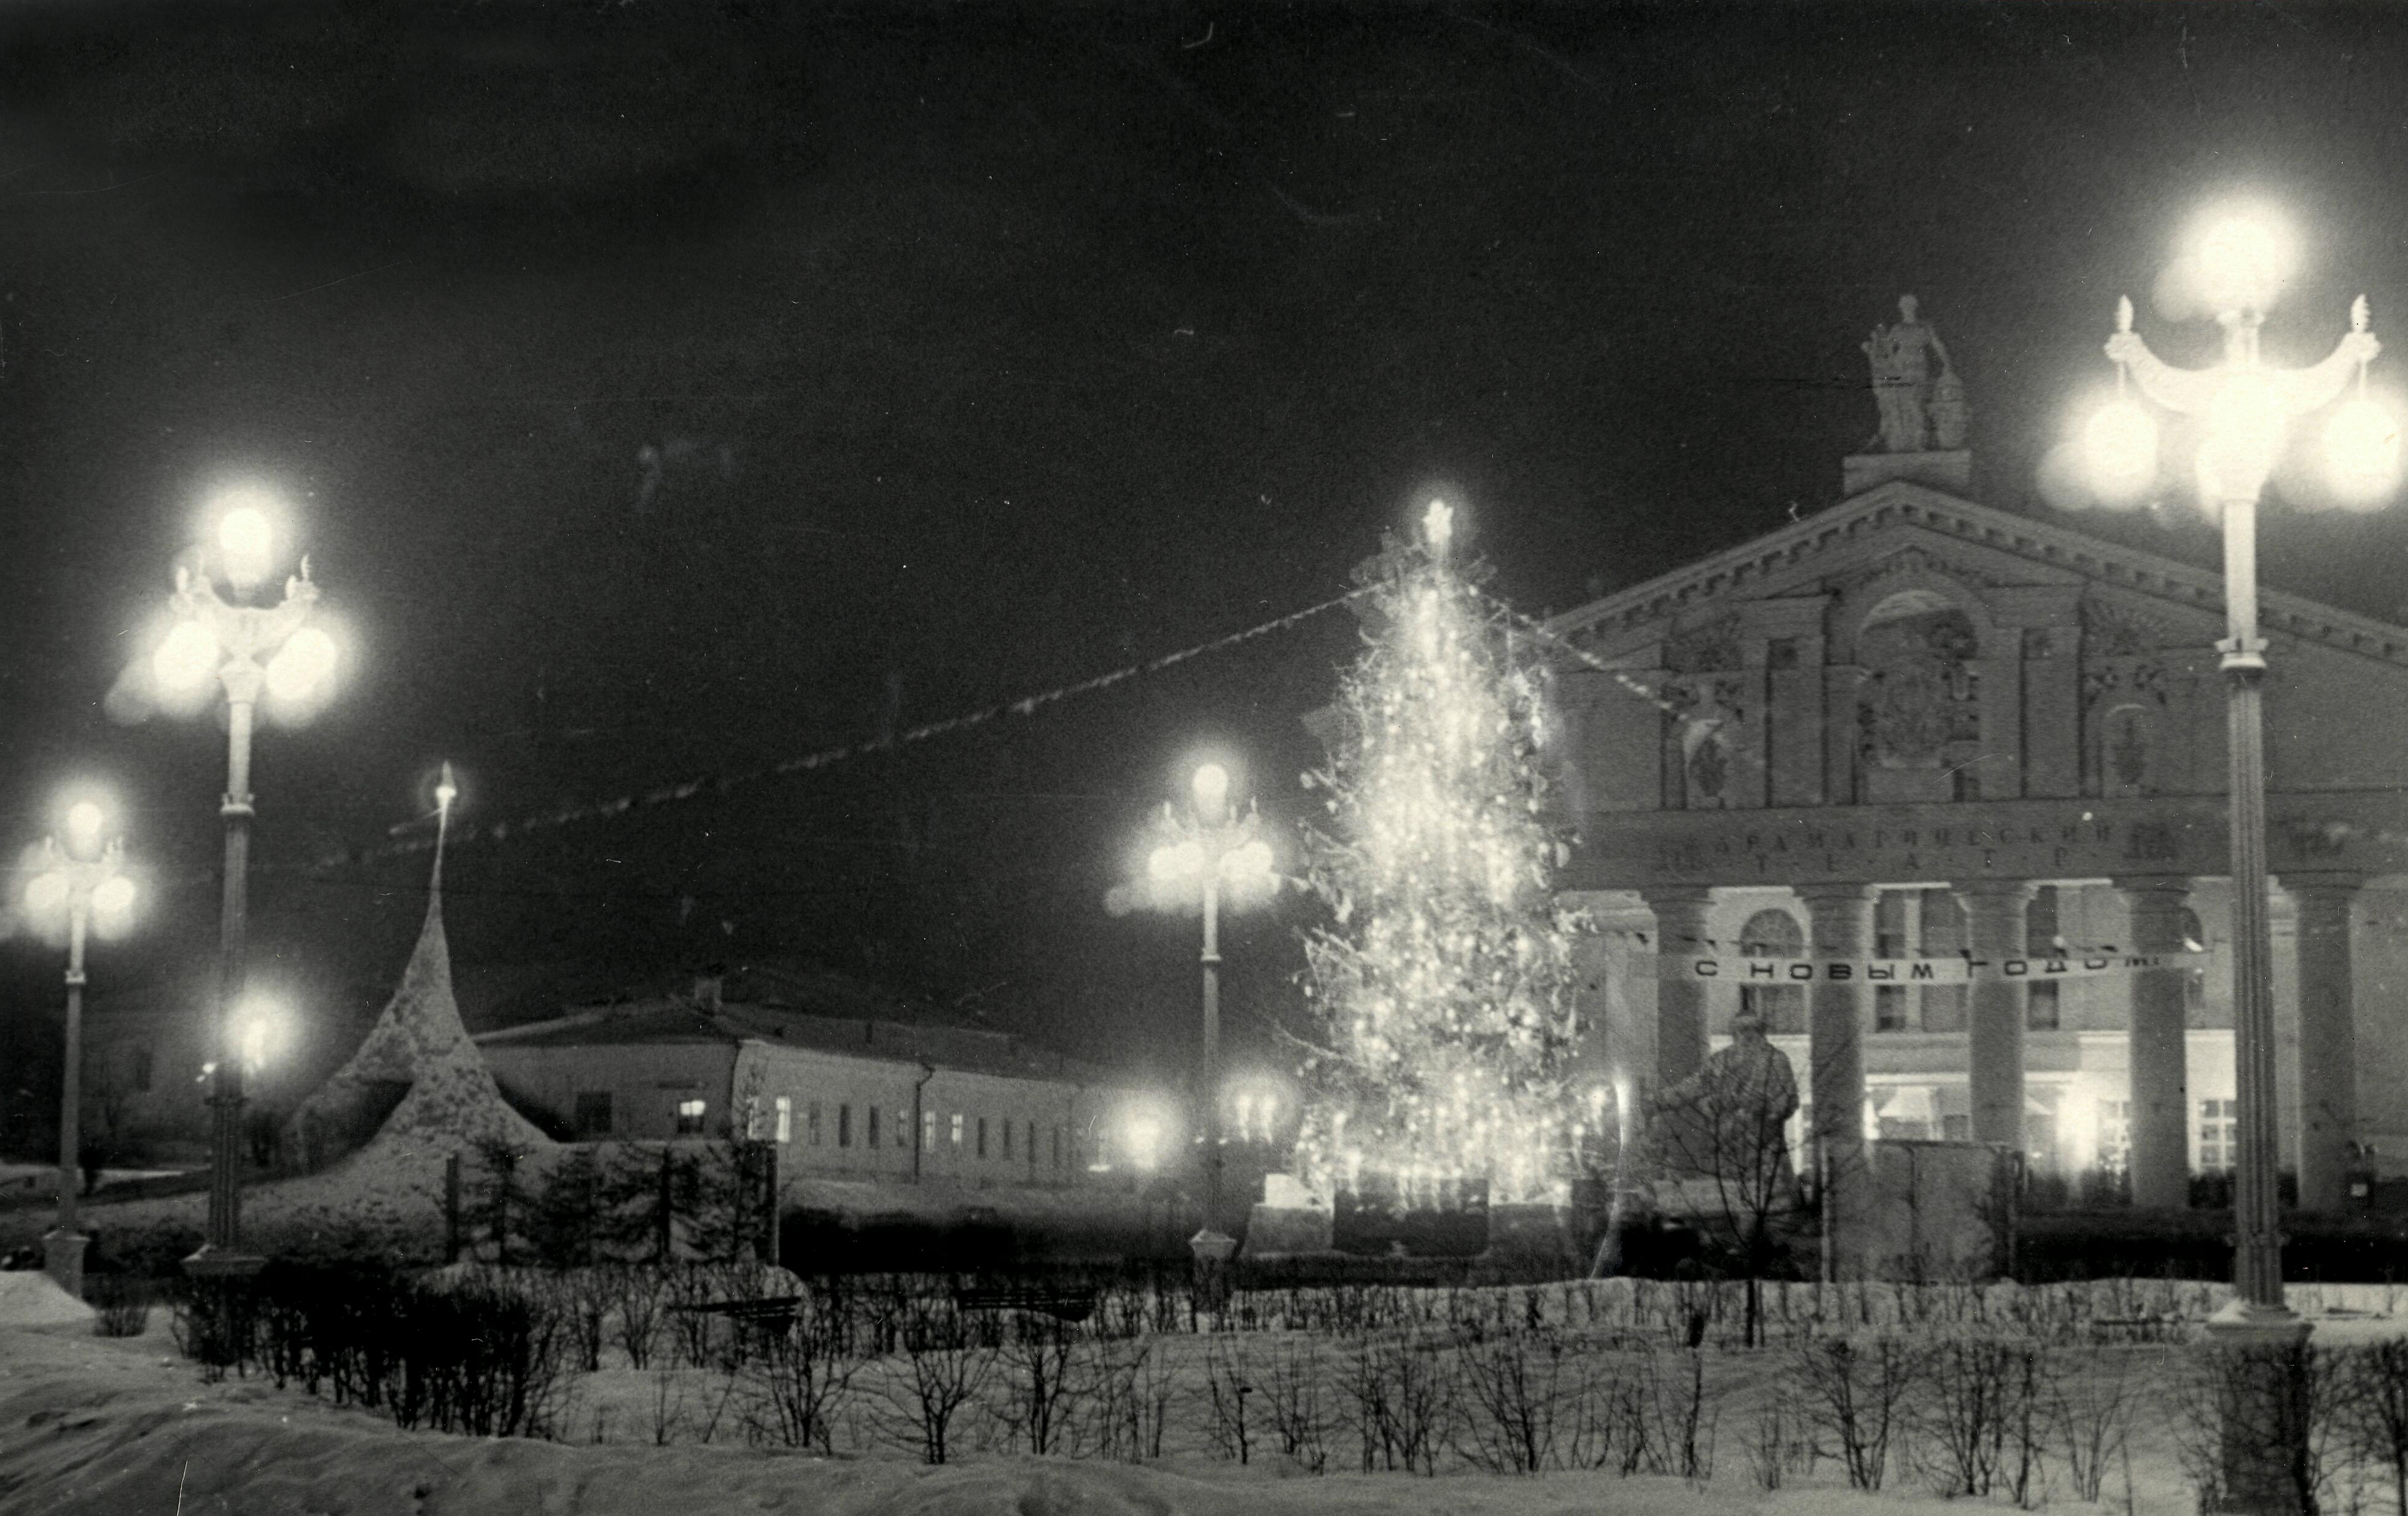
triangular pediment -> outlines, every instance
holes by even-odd
[[[1553,618],[1547,628],[1594,657],[1612,663],[1649,664],[1668,640],[1694,632],[1743,605],[1761,614],[1806,619],[1846,589],[1889,575],[1904,582],[1922,575],[1966,585],[1999,601],[2105,600],[2120,614],[2157,618],[2201,646],[2221,635],[2225,596],[2220,574],[1965,499],[1902,479],[1884,484],[1808,518]],[[2408,668],[2408,629],[2276,591],[2260,590],[2261,627],[2270,636],[2292,638]]]

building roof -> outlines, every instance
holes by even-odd
[[[685,1044],[757,1044],[863,1059],[930,1065],[947,1071],[1088,1083],[1111,1082],[1108,1072],[1004,1032],[876,1017],[844,1017],[809,1012],[773,1003],[709,1003],[687,995],[577,1010],[558,1018],[485,1033],[475,1040],[484,1047],[609,1047]]]

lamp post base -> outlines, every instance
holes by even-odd
[[[2214,1509],[2239,1516],[2298,1516],[2309,1507],[2308,1447],[2310,1410],[2307,1345],[2314,1325],[2283,1306],[2264,1306],[2237,1297],[2207,1321],[2201,1344],[2218,1416],[2220,1497]]]
[[[82,1299],[83,1263],[85,1251],[92,1238],[88,1235],[63,1229],[54,1229],[43,1234],[44,1272],[64,1292],[77,1300]]]

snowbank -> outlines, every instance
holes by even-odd
[[[1675,1480],[1583,1474],[1527,1480],[1491,1477],[1285,1476],[1266,1465],[1196,1465],[1185,1470],[1012,1456],[940,1466],[756,1452],[724,1447],[572,1446],[403,1432],[370,1415],[251,1381],[203,1386],[192,1365],[167,1354],[162,1334],[127,1341],[55,1336],[0,1326],[0,1485],[9,1508],[60,1516],[118,1516],[124,1511],[238,1511],[250,1516],[339,1510],[357,1516],[438,1516],[484,1511],[543,1511],[549,1516],[651,1516],[663,1511],[764,1510],[800,1516],[1587,1516],[1605,1509],[1628,1516],[1963,1516],[1965,1503],[1817,1488],[1758,1494],[1742,1475],[1695,1490]]]
[[[48,1274],[36,1271],[0,1271],[0,1326],[27,1327],[82,1327],[88,1331],[95,1314],[92,1307],[65,1292]]]

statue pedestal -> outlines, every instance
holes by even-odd
[[[54,1228],[42,1235],[44,1249],[44,1270],[65,1293],[79,1301],[83,1298],[84,1256],[91,1236]]]
[[[1252,1207],[1240,1257],[1252,1260],[1328,1252],[1334,1249],[1334,1210],[1326,1197],[1317,1195],[1289,1174],[1266,1174],[1262,1199]]]
[[[1960,496],[1970,495],[1971,452],[1963,450],[1859,454],[1843,458],[1843,496],[1851,498],[1895,480],[1906,480]]]
[[[1584,1271],[1585,1260],[1582,1257],[1575,1227],[1575,1213],[1570,1207],[1547,1204],[1492,1205],[1487,1210],[1488,1244],[1481,1258],[1487,1263],[1519,1271],[1544,1272],[1554,1277],[1575,1277]]]

